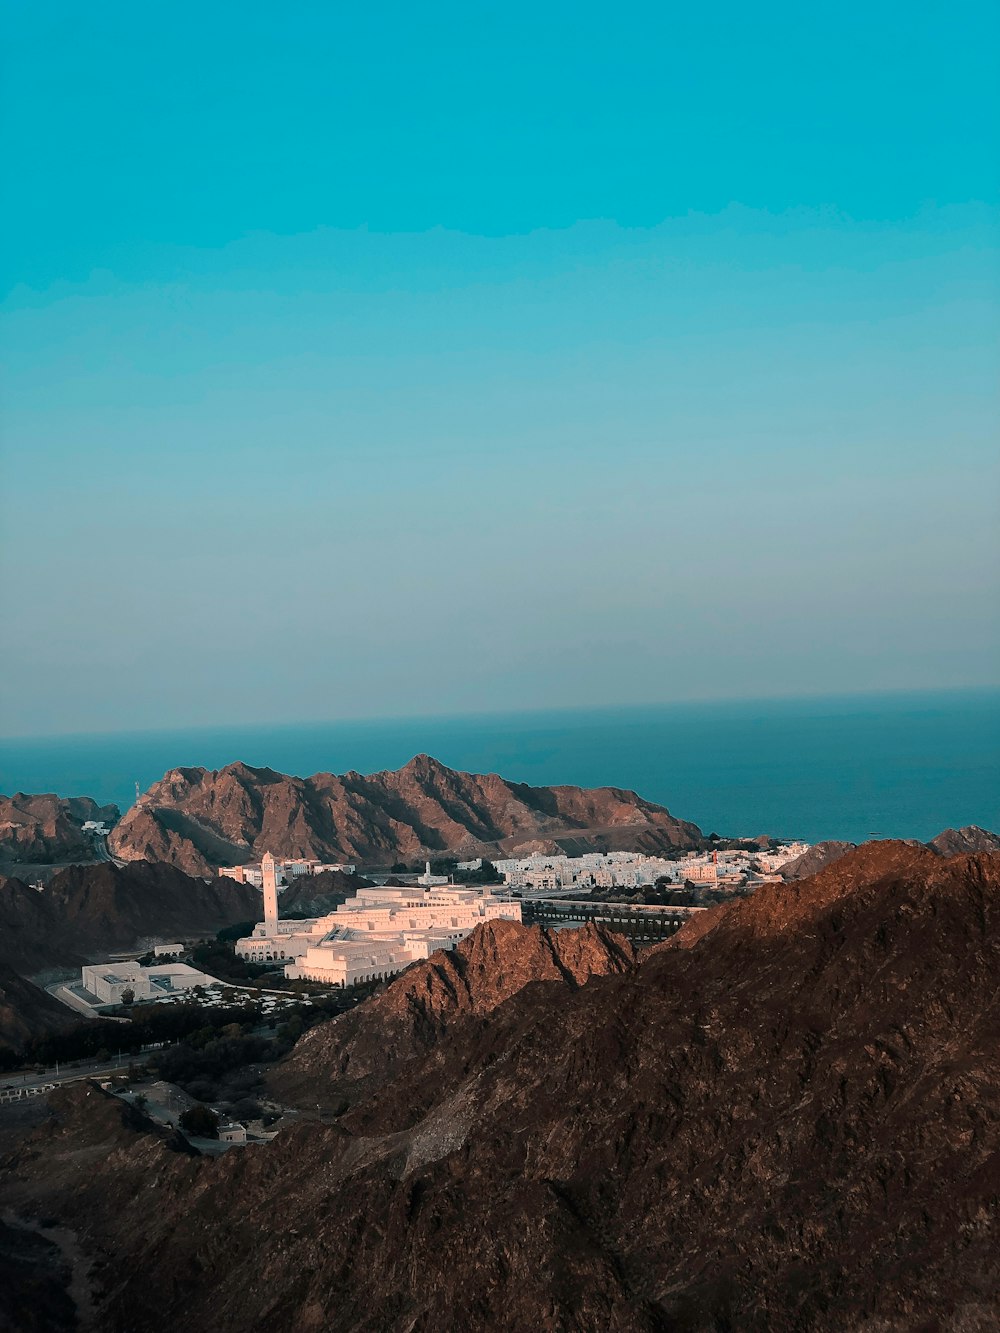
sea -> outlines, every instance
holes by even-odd
[[[1000,831],[1000,690],[668,705],[580,710],[83,735],[0,741],[0,790],[84,795],[128,809],[136,794],[178,765],[217,768],[235,760],[300,776],[322,771],[367,773],[400,766],[417,753],[428,753],[451,767],[537,785],[615,786],[632,790],[719,835],[858,840],[879,837],[929,839],[944,828],[974,824]]]

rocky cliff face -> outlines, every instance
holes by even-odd
[[[0,862],[47,864],[95,859],[93,840],[81,831],[83,823],[91,820],[112,823],[120,816],[115,805],[100,806],[88,797],[62,798],[52,794],[30,795],[19,792],[10,797],[0,796]]]
[[[516,854],[520,849],[555,850],[568,838],[576,851],[591,848],[657,850],[698,847],[703,840],[699,829],[633,793],[613,788],[535,787],[508,782],[498,776],[459,773],[422,754],[401,769],[367,776],[320,774],[304,779],[234,763],[216,772],[198,768],[175,769],[154,785],[114,830],[110,845],[117,858],[166,861],[194,874],[208,873],[215,865],[236,864],[270,850],[277,855],[353,861],[376,865],[446,854],[468,857]]]
[[[979,1330],[1000,1323],[1000,1014],[995,1003],[1000,951],[1000,857],[983,855],[943,859],[926,848],[883,843],[850,853],[810,881],[769,887],[705,916],[635,966],[571,987],[560,980],[523,986],[491,1008],[466,1015],[333,1123],[303,1119],[269,1146],[188,1160],[122,1119],[121,1108],[96,1091],[59,1094],[51,1121],[0,1164],[4,1202],[28,1216],[58,1216],[93,1261],[99,1324],[111,1333],[143,1333],[177,1323],[193,1333],[245,1333],[264,1326],[300,1333],[415,1333],[506,1329],[897,1333],[912,1329]],[[423,986],[391,1004],[419,1010],[425,997],[476,992],[475,982],[425,970]],[[316,1079],[327,1078],[342,1049],[310,1038]]]
[[[187,876],[173,867],[140,863],[121,868],[109,863],[88,866],[75,865],[58,872],[41,893],[15,878],[0,879],[0,960],[24,975],[51,967],[75,967],[84,962],[107,957],[109,952],[137,947],[152,939],[212,932],[226,925],[260,916],[260,893],[225,877],[209,882]]]

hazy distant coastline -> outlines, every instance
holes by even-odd
[[[554,711],[473,717],[407,719],[0,741],[0,789],[84,794],[129,808],[137,780],[143,790],[179,764],[217,768],[236,759],[305,776],[322,770],[370,772],[402,765],[416,752],[429,751],[451,766],[474,772],[499,772],[514,782],[624,786],[679,811],[706,830],[746,837],[765,832],[813,839],[836,838],[860,842],[871,834],[929,839],[946,824],[1000,825],[1000,690],[740,703],[695,704],[586,711]]]

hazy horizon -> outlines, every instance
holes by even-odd
[[[677,710],[684,711],[737,709],[830,706],[837,708],[885,703],[889,707],[904,706],[909,702],[1000,698],[1000,685],[986,685],[771,695],[735,696],[693,696],[689,698],[582,705],[565,705],[460,711],[272,718],[230,722],[221,719],[177,726],[103,729],[98,731],[12,731],[0,734],[0,743],[52,742],[182,736],[205,734],[276,734],[311,727],[413,726],[467,722],[556,717],[571,718]]]
[[[1000,395],[997,13],[981,4],[918,12],[903,4],[676,13],[658,6],[411,10],[390,4],[349,12],[309,3],[279,15],[229,5],[136,9],[114,2],[85,13],[70,5],[10,9],[2,104],[9,206],[3,215],[0,608],[5,629],[0,734],[32,735],[664,703],[989,687],[1000,685]]]

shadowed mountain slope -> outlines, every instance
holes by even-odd
[[[140,947],[151,940],[211,933],[223,926],[258,917],[262,898],[257,890],[222,876],[209,882],[188,876],[172,866],[140,863],[121,868],[111,863],[71,866],[56,873],[41,893],[15,878],[0,879],[0,960],[23,974],[51,967],[72,967],[115,951]]]
[[[27,1038],[44,1031],[55,1031],[73,1026],[78,1020],[70,1010],[46,992],[18,975],[5,964],[0,963],[0,1044],[19,1049]]]

